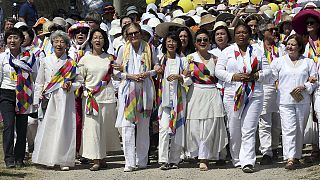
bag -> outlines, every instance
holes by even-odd
[[[49,99],[44,96],[43,97],[41,101],[41,108],[44,112],[46,110],[48,105]]]

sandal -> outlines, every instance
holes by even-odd
[[[94,164],[90,169],[90,171],[96,171],[100,170],[100,165],[98,164]]]
[[[203,162],[200,162],[200,163],[199,167],[200,171],[208,171],[208,167],[207,163]]]
[[[287,162],[286,167],[285,165],[285,169],[289,170],[293,170],[297,169],[300,163],[301,162],[297,159],[289,159]]]

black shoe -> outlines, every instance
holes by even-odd
[[[25,167],[25,165],[23,161],[16,161],[15,165],[16,165],[17,168],[21,168]]]
[[[178,165],[174,163],[170,163],[169,165],[169,169],[179,169]]]
[[[245,165],[242,169],[243,172],[246,173],[253,173],[254,171],[253,166],[251,165]]]
[[[7,168],[15,168],[15,166],[16,166],[14,162],[5,162]]]
[[[272,164],[272,158],[271,157],[267,155],[263,155],[263,156],[260,162],[260,165],[268,165]]]
[[[272,159],[274,160],[278,160],[278,150],[277,149],[273,149],[272,152],[273,154]]]
[[[160,167],[160,170],[168,170],[169,168],[169,164],[167,163],[162,163]]]
[[[216,160],[216,165],[219,166],[225,166],[226,165],[226,161],[224,160],[218,160],[217,162]]]
[[[89,164],[89,159],[82,157],[80,157],[79,160],[81,163],[82,164]]]

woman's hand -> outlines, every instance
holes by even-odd
[[[121,65],[115,64],[111,64],[111,65],[114,69],[118,71],[123,72],[123,66]]]
[[[157,73],[158,74],[162,74],[163,73],[163,69],[160,65],[156,64],[154,67],[154,69]]]
[[[292,90],[293,93],[300,94],[306,89],[305,86],[299,86],[295,88]]]
[[[142,73],[138,75],[141,80],[143,80],[148,77],[150,77],[150,72],[146,72]]]
[[[183,75],[187,77],[191,77],[191,75],[192,71],[186,70],[184,70],[183,73]]]
[[[312,76],[308,78],[308,81],[311,83],[315,83],[317,80],[317,78]]]
[[[167,79],[167,80],[171,82],[172,81],[177,80],[182,81],[183,79],[183,77],[181,75],[177,74],[172,74],[168,76]]]
[[[250,81],[251,78],[250,75],[243,73],[235,73],[232,77],[232,81],[242,81],[246,82]]]
[[[127,74],[126,78],[130,80],[137,81],[138,83],[139,79],[138,75],[134,74]]]
[[[66,90],[68,93],[70,91],[72,84],[72,82],[70,81],[65,82],[62,86],[62,89]]]

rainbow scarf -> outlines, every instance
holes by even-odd
[[[36,61],[34,56],[31,57],[29,50],[21,53],[20,58],[21,56],[20,61],[14,61],[12,55],[10,55],[9,62],[10,66],[14,68],[17,75],[16,90],[16,110],[17,114],[25,114],[33,102],[32,94],[33,90],[32,85],[33,79],[31,73],[32,71],[32,67]]]
[[[272,49],[273,50],[269,51],[266,49],[264,50],[266,58],[267,58],[269,64],[272,64],[270,63],[274,60],[272,59],[279,57],[279,51],[277,46],[273,45],[272,44]]]
[[[189,59],[189,69],[192,73],[192,77],[191,78],[194,83],[199,84],[215,84],[215,79],[214,77],[210,75],[210,71],[207,68],[204,63],[194,61],[192,56],[190,56],[188,57],[192,59]]]
[[[99,111],[99,107],[98,104],[95,99],[94,95],[100,92],[106,88],[111,79],[111,75],[113,71],[113,69],[111,65],[114,62],[112,61],[111,61],[108,68],[109,69],[107,73],[102,79],[95,87],[93,90],[91,90],[87,89],[88,95],[86,105],[86,114],[89,115],[98,116]]]
[[[65,82],[74,80],[78,74],[78,69],[77,65],[75,61],[68,57],[65,63],[55,74],[50,81],[46,87],[43,92],[43,94],[47,94],[52,92],[60,88]]]
[[[176,82],[176,95],[175,99],[171,100],[170,99],[169,107],[171,108],[170,112],[170,116],[169,125],[170,130],[169,134],[171,135],[175,135],[176,133],[176,129],[182,126],[185,122],[185,117],[186,101],[184,97],[183,99],[183,87],[178,83],[180,82]],[[162,115],[163,109],[163,103],[162,105],[163,99],[163,92],[165,85],[165,83],[169,83],[165,78],[163,75],[159,75],[158,79],[159,81],[159,86],[157,100],[158,105],[159,109],[158,114],[158,119],[160,120]],[[168,56],[164,55],[161,61],[161,65],[164,70],[166,75],[167,73],[166,65],[167,61],[167,57]],[[181,58],[179,58],[180,62],[179,71],[180,74],[183,71]],[[176,60],[178,60],[179,59],[177,57]],[[169,98],[171,97],[167,97],[165,98]],[[165,93],[168,94],[169,92]]]
[[[308,54],[308,58],[313,59],[316,64],[318,61],[318,59],[320,55],[320,39],[316,40],[318,41],[313,42],[311,38],[309,36],[309,45]]]
[[[145,82],[141,83],[137,83],[132,81],[133,80],[127,80],[128,82],[127,83],[128,93],[125,98],[125,104],[124,113],[126,120],[136,123],[140,121],[142,118],[150,116],[152,111],[152,106],[153,105],[149,106],[148,105],[144,106],[144,98],[147,98],[148,94],[144,93],[145,89]],[[152,53],[151,48],[148,43],[147,43],[143,41],[141,42],[142,54],[140,72],[146,72],[151,70]],[[130,55],[134,50],[133,50],[130,43],[128,42],[124,45],[123,60],[123,64],[126,73],[129,69],[129,65]],[[153,88],[154,90],[154,86],[152,87],[146,87],[149,88]],[[151,102],[147,102],[147,104],[149,103]],[[152,102],[154,99],[153,97]],[[139,86],[141,87],[136,87]]]
[[[249,102],[253,94],[255,86],[255,81],[252,81],[250,87],[248,82],[243,82],[240,86],[236,91],[234,99],[235,102],[234,107],[234,111],[237,111],[241,109],[241,107],[243,107],[242,110],[245,109],[246,106]],[[251,64],[251,73],[252,75],[257,72],[259,71],[259,64],[258,60],[256,56],[252,56],[253,47],[250,44],[249,49],[249,56]],[[244,64],[243,69],[243,73],[247,73],[247,69],[245,57],[243,60]],[[235,57],[238,62],[241,54],[239,51],[235,51]]]

